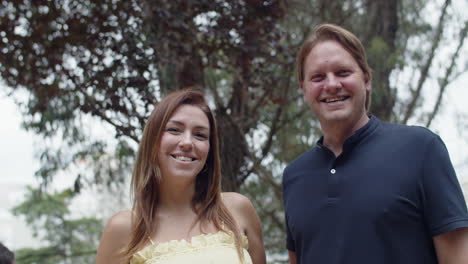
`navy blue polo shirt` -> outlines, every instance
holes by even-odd
[[[287,249],[296,253],[298,263],[340,264],[371,263],[425,264],[438,263],[432,237],[460,227],[468,227],[468,216],[466,204],[458,181],[445,146],[439,137],[425,128],[400,125],[382,122],[372,115],[369,122],[345,141],[342,153],[337,157],[319,141],[316,146],[296,159],[285,168],[283,178],[283,190],[287,232]]]

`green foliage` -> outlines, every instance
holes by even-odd
[[[0,72],[10,94],[16,95],[18,91],[27,91],[27,98],[19,101],[24,117],[24,127],[43,137],[44,141],[40,155],[41,167],[36,174],[45,186],[61,171],[76,177],[73,194],[90,185],[116,187],[130,177],[137,146],[147,117],[160,97],[179,88],[194,87],[205,91],[216,114],[220,134],[224,189],[244,192],[254,201],[264,224],[267,250],[272,253],[284,253],[281,195],[281,173],[286,164],[311,147],[320,136],[319,125],[304,103],[295,74],[295,53],[314,25],[326,22],[342,25],[358,35],[366,47],[373,73],[373,101],[371,112],[384,120],[401,121],[411,98],[397,97],[397,91],[414,98],[418,107],[422,101],[414,90],[414,80],[401,81],[395,77],[408,71],[420,73],[422,84],[427,76],[420,68],[424,63],[432,66],[427,54],[437,28],[451,28],[461,22],[454,15],[434,26],[424,19],[423,12],[428,5],[428,1],[301,0],[229,1],[200,0],[196,1],[178,0],[76,0],[32,1],[0,0]],[[53,196],[46,199],[57,208],[38,207],[29,214],[27,210],[21,211],[35,226],[39,237],[43,228],[68,219],[56,217],[53,221],[41,214],[42,210],[53,215],[68,215],[67,198]],[[100,137],[92,133],[102,128],[112,132]],[[410,111],[411,116],[427,117],[426,113]],[[33,222],[38,217],[45,220]],[[455,57],[446,60],[456,61]]]
[[[43,246],[39,248],[25,248],[21,249],[16,252],[16,259],[18,264],[78,263],[93,263],[97,245],[102,227],[102,222],[95,218],[86,217],[77,219],[71,217],[69,206],[76,194],[73,190],[69,189],[51,194],[46,193],[40,190],[28,187],[25,201],[13,209],[14,215],[23,217],[26,221],[28,225],[32,227],[34,237],[42,241]]]
[[[51,247],[44,247],[39,249],[27,248],[23,248],[16,251],[16,263],[21,264],[45,264],[60,263],[62,257],[57,253],[61,250]]]

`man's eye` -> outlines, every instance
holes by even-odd
[[[314,82],[318,82],[322,80],[323,80],[323,75],[313,75],[310,80]]]
[[[337,75],[340,76],[346,76],[350,74],[350,71],[348,70],[341,70],[337,72]]]

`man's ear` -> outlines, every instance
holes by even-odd
[[[372,82],[370,74],[366,73],[365,72],[364,77],[365,87],[368,92],[371,92],[372,86]]]

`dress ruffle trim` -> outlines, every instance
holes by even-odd
[[[154,244],[146,247],[134,254],[131,263],[134,264],[142,263],[147,260],[188,252],[197,251],[208,247],[224,245],[229,246],[235,246],[234,236],[232,231],[219,231],[215,233],[202,234],[192,237],[190,241],[182,240],[173,240],[166,242]],[[248,247],[248,241],[246,236],[242,234],[242,245],[246,250]]]

